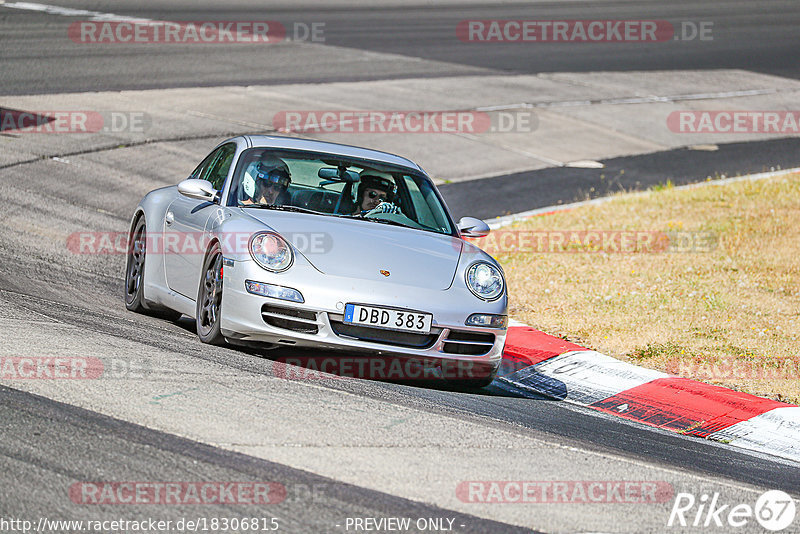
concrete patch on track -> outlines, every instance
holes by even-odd
[[[546,74],[538,75],[480,75],[337,83],[177,89],[3,97],[1,107],[26,111],[89,111],[101,113],[106,121],[97,133],[44,134],[10,132],[0,135],[0,167],[34,159],[162,140],[201,137],[211,140],[228,135],[252,132],[275,132],[274,117],[289,111],[329,111],[346,113],[364,111],[453,111],[486,115],[494,126],[484,133],[457,130],[449,133],[389,133],[369,130],[363,133],[303,131],[298,135],[365,146],[412,156],[440,182],[467,180],[625,155],[642,154],[681,146],[762,139],[791,135],[752,132],[732,134],[706,133],[681,134],[669,131],[667,116],[682,109],[763,110],[791,109],[800,91],[800,82],[738,70],[711,71]],[[536,123],[514,125],[516,114],[534,114]],[[507,119],[512,126],[508,131],[498,126]]]

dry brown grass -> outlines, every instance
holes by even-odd
[[[534,218],[510,228],[516,231],[561,230],[651,230],[669,232],[710,232],[717,237],[717,245],[706,252],[659,252],[613,253],[587,251],[544,253],[497,253],[505,269],[511,296],[510,315],[544,331],[567,338],[591,348],[640,365],[793,403],[800,403],[798,343],[800,308],[800,174],[761,180],[677,190],[667,186],[643,195],[620,195],[607,203]]]

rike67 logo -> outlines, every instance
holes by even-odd
[[[772,490],[764,493],[758,498],[753,506],[747,503],[723,503],[720,498],[720,494],[715,492],[712,496],[704,492],[698,499],[691,493],[677,492],[667,524],[668,527],[684,527],[711,528],[718,532],[728,532],[731,527],[736,528],[748,526],[753,527],[753,519],[764,529],[775,532],[784,530],[793,523],[796,513],[796,505],[791,496],[781,490]]]

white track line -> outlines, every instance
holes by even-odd
[[[14,2],[10,3],[0,2],[3,7],[31,11],[42,12],[47,14],[74,17],[87,17],[91,21],[114,21],[137,22],[158,22],[154,20],[135,17],[131,17],[95,11],[69,8],[51,5],[29,2]]]
[[[698,93],[658,96],[660,95],[652,95],[641,97],[622,97],[605,99],[589,100],[556,101],[533,103],[524,102],[511,104],[506,104],[477,108],[477,111],[498,111],[516,109],[547,108],[552,107],[569,107],[599,105],[623,105],[653,103],[667,103],[685,101],[722,99],[764,95],[779,93],[778,89],[756,89],[752,90],[745,90],[718,92]]]

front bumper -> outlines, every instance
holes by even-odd
[[[507,314],[507,300],[505,296],[494,302],[484,302],[473,296],[466,287],[434,290],[405,286],[384,281],[355,280],[348,278],[325,275],[308,265],[297,265],[283,273],[269,273],[251,261],[228,261],[223,270],[223,295],[221,313],[221,332],[230,341],[259,342],[280,345],[379,355],[400,355],[443,360],[469,361],[497,367],[501,361],[507,330],[466,326],[465,321],[473,313]],[[343,323],[344,304],[352,302],[407,309],[432,313],[433,319],[430,336],[349,326]],[[246,279],[298,289],[305,299],[304,304],[251,294],[244,289]]]

